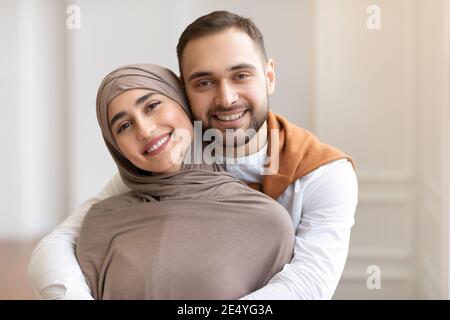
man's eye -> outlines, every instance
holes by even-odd
[[[128,122],[125,123],[118,128],[118,133],[120,133],[124,130],[128,128],[131,124]]]
[[[210,85],[211,85],[212,81],[208,80],[204,80],[199,82],[195,85],[198,87],[202,87],[200,88],[206,87]]]
[[[249,77],[249,75],[245,74],[238,74],[236,77],[237,80],[243,80]]]
[[[148,104],[145,109],[145,111],[150,111],[154,109],[160,105],[162,103],[160,102],[153,102],[155,103]]]

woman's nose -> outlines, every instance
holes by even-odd
[[[154,134],[153,133],[155,130],[156,126],[154,122],[150,120],[145,120],[147,121],[139,120],[141,121],[136,121],[137,133],[137,137],[139,141],[144,141]]]

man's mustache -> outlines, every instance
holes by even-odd
[[[215,114],[213,113],[228,112],[232,112],[236,110],[242,111],[244,108],[247,112],[247,110],[251,110],[251,109],[248,104],[242,103],[241,104],[233,105],[233,107],[228,107],[228,108],[221,106],[216,106],[210,109],[208,113],[209,117],[213,116]]]

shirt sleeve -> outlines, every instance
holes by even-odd
[[[31,285],[35,293],[40,299],[61,300],[88,300],[93,299],[75,255],[75,247],[83,220],[86,214],[92,205],[106,198],[124,193],[130,190],[125,185],[122,180],[119,173],[117,173],[98,194],[84,203],[72,214],[49,234],[42,238],[33,251],[28,266],[28,274]]]
[[[297,299],[320,300],[331,299],[337,287],[345,265],[348,253],[351,228],[354,223],[354,216],[357,204],[358,190],[356,175],[349,161],[340,161],[303,185],[303,202],[301,219],[296,232],[296,238],[293,258],[290,264],[285,265],[283,269],[270,280],[267,285],[241,299],[245,300]],[[298,179],[296,183],[301,183]]]

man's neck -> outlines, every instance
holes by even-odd
[[[217,152],[226,157],[233,157],[237,158],[247,156],[256,153],[262,149],[267,143],[267,121],[265,121],[256,134],[252,137],[250,141],[244,145],[239,146],[235,147],[224,147],[222,150],[218,148]]]

